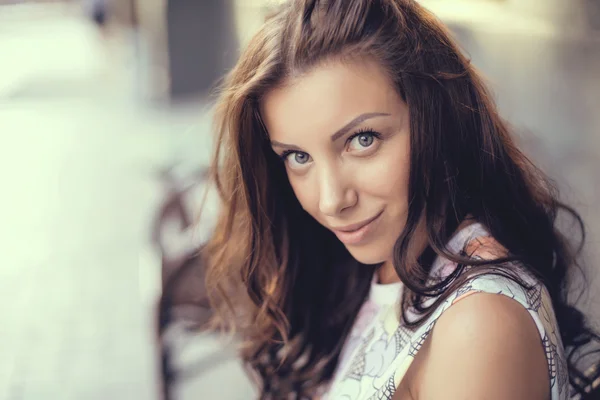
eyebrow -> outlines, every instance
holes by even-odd
[[[365,113],[358,116],[341,128],[334,133],[331,137],[331,141],[334,142],[343,136],[349,131],[356,126],[365,121],[372,118],[392,115],[388,113],[382,113],[376,112],[374,113]],[[296,151],[302,151],[298,146],[281,143],[273,140],[272,139],[271,144],[273,147],[277,147],[284,148]]]
[[[349,131],[357,125],[369,119],[377,117],[386,116],[390,116],[390,113],[364,113],[355,118],[343,127],[334,133],[331,137],[331,141],[333,142],[337,140],[343,136]]]

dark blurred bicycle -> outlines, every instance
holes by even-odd
[[[165,189],[165,196],[156,214],[152,231],[152,243],[161,256],[162,277],[162,292],[157,308],[156,336],[161,358],[162,399],[171,400],[174,386],[191,377],[196,377],[204,371],[230,359],[231,355],[219,349],[208,355],[204,355],[198,362],[184,369],[176,366],[179,354],[185,351],[186,338],[191,338],[202,329],[212,314],[204,286],[203,251],[202,236],[198,237],[193,234],[198,224],[194,217],[196,208],[202,206],[194,201],[194,193],[203,192],[207,186],[208,170],[200,169],[190,176],[183,179],[177,177],[172,167],[160,172],[160,178]],[[201,229],[210,230],[212,227],[200,226]]]

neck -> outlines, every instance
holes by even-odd
[[[397,282],[401,281],[393,265],[392,260],[384,262],[382,266],[378,268],[377,273],[378,280],[377,280],[379,284],[388,284]]]
[[[423,219],[422,219],[412,239],[408,249],[408,255],[407,260],[410,262],[415,262],[425,249],[427,245],[427,240],[426,227]],[[376,272],[378,277],[378,283],[383,284],[388,284],[401,281],[394,267],[394,261],[392,257],[381,265]],[[469,215],[458,227],[454,233],[455,234],[475,222]]]
[[[407,252],[408,257],[405,259],[409,262],[416,262],[419,256],[426,248],[428,243],[427,239],[426,226],[423,218],[421,219],[408,247]],[[378,278],[378,282],[382,284],[387,284],[397,282],[401,280],[398,275],[394,267],[394,261],[392,257],[382,264],[380,268],[377,270]]]

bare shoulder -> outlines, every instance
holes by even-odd
[[[507,250],[494,238],[490,236],[483,236],[472,239],[467,245],[465,251],[471,256],[476,256],[485,259],[494,259],[504,257],[507,255]]]
[[[482,293],[477,293],[467,297],[450,307],[438,320],[435,327],[417,356],[407,375],[410,382],[411,398],[427,400],[435,400],[444,398],[477,399],[506,399],[523,400],[548,399],[550,386],[545,355],[539,334],[533,320],[526,309],[515,301],[502,295]]]

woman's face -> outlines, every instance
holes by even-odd
[[[321,224],[333,232],[359,262],[373,264],[391,260],[394,245],[405,224],[408,207],[408,184],[410,157],[409,115],[407,106],[396,92],[391,81],[376,63],[326,63],[268,93],[263,100],[261,112],[270,137],[272,148],[283,159],[291,185],[302,207]]]

